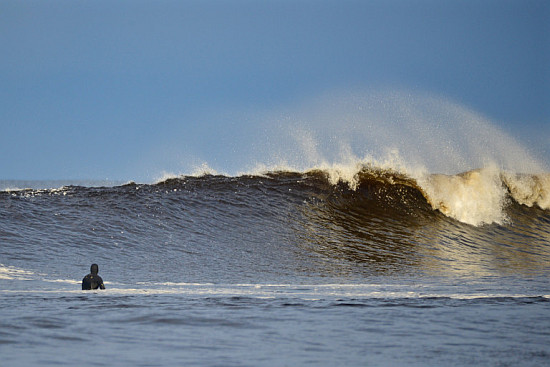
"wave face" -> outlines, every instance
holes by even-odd
[[[397,172],[363,165],[351,178],[345,179],[336,172],[322,169],[299,172],[280,171],[234,177],[213,175],[173,177],[154,184],[130,184],[112,187],[93,187],[73,186],[44,190],[31,189],[0,192],[0,231],[3,243],[0,252],[5,264],[25,269],[24,276],[29,277],[29,272],[67,279],[82,272],[92,262],[97,262],[116,272],[117,281],[134,284],[138,282],[306,282],[310,279],[332,281],[344,277],[348,282],[368,276],[423,274],[474,277],[512,274],[544,274],[550,267],[550,239],[549,174],[520,175],[489,169],[476,170],[457,175],[429,175],[415,179]],[[17,276],[17,270],[3,274]]]

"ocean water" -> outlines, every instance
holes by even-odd
[[[231,176],[209,174],[171,177],[152,184],[121,184],[0,182],[0,365],[5,366],[115,366],[442,366],[550,366],[550,176],[544,173],[522,174],[490,167],[450,175],[432,174],[412,175],[396,169],[361,163],[351,175],[325,168],[298,171],[286,170]],[[92,263],[98,263],[107,290],[80,291],[80,283]]]

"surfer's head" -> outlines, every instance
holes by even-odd
[[[97,274],[98,272],[98,265],[96,264],[92,264],[90,270],[92,274]]]

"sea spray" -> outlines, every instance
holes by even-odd
[[[390,152],[398,151],[401,159],[400,164],[416,171],[419,166],[431,173],[455,174],[494,165],[501,169],[530,174],[548,172],[548,166],[531,155],[529,150],[487,118],[478,113],[445,98],[424,93],[380,90],[374,91],[331,93],[275,113],[258,116],[258,132],[252,153],[253,166],[259,163],[269,166],[282,162],[296,170],[303,171],[313,167],[335,164],[348,164],[353,159],[368,157],[376,161],[386,160]]]

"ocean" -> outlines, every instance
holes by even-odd
[[[490,167],[453,174],[410,175],[400,170],[363,163],[347,176],[335,169],[275,170],[234,176],[211,174],[170,177],[151,183],[0,181],[0,365],[5,366],[393,366],[550,366],[550,174],[522,174]],[[105,283],[106,290],[81,291],[81,281],[95,262]]]

